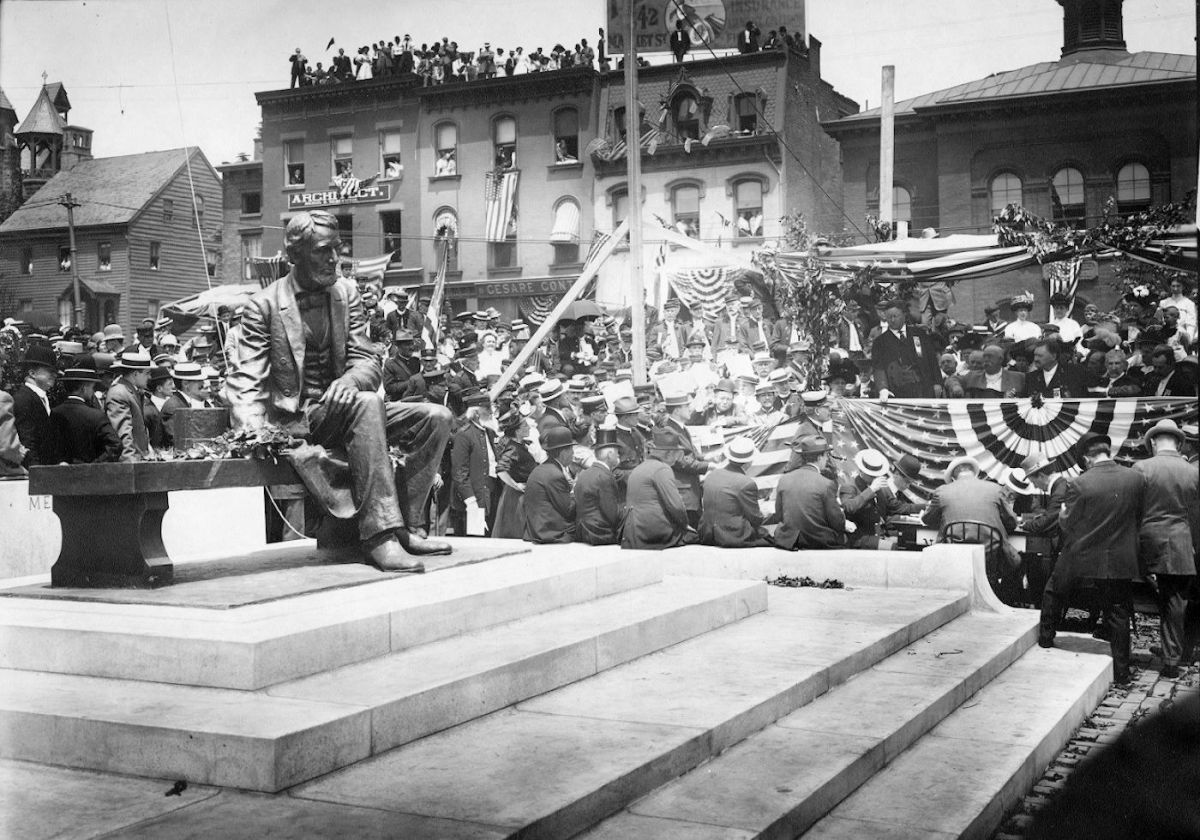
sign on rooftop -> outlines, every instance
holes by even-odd
[[[761,47],[770,31],[784,25],[791,34],[802,35],[805,31],[804,3],[799,0],[648,0],[636,0],[633,6],[637,50],[645,52],[669,52],[669,34],[676,30],[676,21],[683,20],[691,42],[691,57],[703,57],[710,47],[715,50],[736,48],[739,34],[751,20],[759,30],[758,40]],[[606,34],[610,53],[615,59],[624,49],[629,23],[629,4],[625,2],[610,2]]]

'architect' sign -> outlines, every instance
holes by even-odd
[[[390,201],[392,184],[386,183],[359,187],[353,190],[332,189],[319,192],[289,194],[288,199],[288,210],[301,210],[322,207],[352,204],[383,202]]]

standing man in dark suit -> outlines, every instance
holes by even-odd
[[[871,356],[876,393],[881,399],[894,398],[932,398],[939,395],[937,360],[938,348],[924,328],[907,324],[907,308],[902,301],[889,301],[884,308],[888,329],[881,332],[871,344]]]
[[[12,394],[15,428],[21,443],[27,450],[24,457],[24,467],[52,463],[50,413],[49,393],[57,378],[57,369],[53,353],[48,347],[33,345],[27,349],[22,365],[26,373],[24,383],[16,388]]]
[[[1146,479],[1141,473],[1115,463],[1111,457],[1111,439],[1106,435],[1088,433],[1079,442],[1079,452],[1088,469],[1069,484],[1060,523],[1063,539],[1061,555],[1043,597],[1038,644],[1042,647],[1053,647],[1057,619],[1065,603],[1063,592],[1068,590],[1071,581],[1087,578],[1094,580],[1106,616],[1113,661],[1114,683],[1128,684],[1132,678],[1130,645],[1132,605],[1132,581],[1139,575],[1138,552],[1138,533],[1144,516]]]
[[[173,392],[173,384],[171,372],[164,367],[154,366],[151,370],[147,389],[143,395],[143,414],[151,447],[157,450],[169,449],[173,442],[172,430],[166,426],[162,410]]]
[[[759,48],[760,29],[751,21],[747,21],[746,26],[738,33],[737,40],[737,48],[739,52],[743,54],[756,52]]]
[[[757,484],[746,473],[746,469],[758,451],[749,437],[736,437],[726,445],[725,454],[728,463],[724,468],[710,472],[704,480],[702,512],[699,527],[699,537],[702,544],[734,548],[771,545],[770,539],[762,527],[764,518],[759,505]]]
[[[690,397],[686,395],[670,396],[665,399],[668,414],[660,431],[676,444],[670,463],[680,495],[687,511],[688,524],[694,529],[698,526],[701,507],[700,478],[714,466],[700,455],[685,424],[691,417]]]
[[[143,460],[149,453],[150,447],[148,431],[145,423],[142,399],[142,393],[148,382],[152,365],[149,357],[127,351],[119,356],[110,368],[119,374],[107,390],[105,397],[105,410],[122,444],[121,460],[127,462]]]
[[[355,283],[339,278],[336,270],[340,245],[337,218],[323,211],[300,212],[288,222],[284,240],[292,271],[253,296],[243,309],[242,332],[233,350],[226,388],[234,428],[255,430],[271,422],[319,444],[346,445],[358,542],[367,560],[385,571],[423,572],[423,564],[406,555],[450,553],[450,545],[423,539],[409,530],[419,523],[449,436],[451,417],[446,408],[422,403],[384,402],[377,393],[381,383],[380,366],[367,336],[367,321]],[[402,469],[393,469],[388,450],[389,444],[399,446],[407,457]],[[407,509],[402,512],[397,490],[398,480],[406,489]]]
[[[122,450],[121,443],[104,411],[93,404],[94,389],[100,380],[91,357],[76,359],[76,366],[65,370],[60,380],[63,384],[67,395],[66,401],[54,408],[51,413],[52,439],[54,443],[54,462],[82,463],[114,462],[120,459]]]
[[[573,457],[574,439],[570,431],[564,427],[554,427],[541,437],[540,443],[549,458],[534,469],[526,482],[524,501],[524,540],[536,543],[568,543],[575,540],[577,510],[569,470]]]
[[[1200,542],[1200,476],[1194,464],[1188,464],[1178,452],[1186,437],[1173,420],[1160,421],[1146,433],[1142,444],[1154,454],[1152,458],[1135,462],[1133,469],[1146,478],[1145,508],[1139,537],[1142,572],[1154,576],[1159,604],[1163,666],[1162,675],[1169,678],[1177,677],[1184,652],[1185,620],[1189,592],[1196,577],[1196,547]]]
[[[560,379],[549,379],[538,386],[538,393],[545,411],[537,422],[537,430],[539,437],[544,436],[552,428],[559,427],[567,429],[570,433],[574,434],[575,424],[573,414],[564,384]]]
[[[614,428],[596,428],[596,442],[593,448],[596,457],[593,463],[578,476],[574,489],[577,513],[576,526],[576,540],[593,545],[613,545],[619,541],[622,515],[623,496],[613,472],[620,462],[620,452]]]
[[[406,329],[398,329],[393,334],[391,351],[383,366],[383,388],[388,401],[397,401],[403,398],[408,381],[411,377],[421,373],[421,358],[414,353],[417,343],[417,335],[411,331]]]
[[[776,546],[786,550],[806,548],[835,548],[844,545],[846,517],[838,503],[837,482],[823,474],[828,466],[830,446],[823,436],[811,435],[798,441],[797,448],[802,464],[798,469],[787,473],[779,480],[776,496],[776,515],[781,521],[775,535]]]
[[[691,44],[690,37],[685,28],[685,21],[681,19],[676,21],[675,26],[675,30],[670,34],[669,43],[670,49],[674,56],[676,63],[682,63],[685,54],[689,51]]]
[[[1021,397],[1029,397],[1036,393],[1045,398],[1075,398],[1087,396],[1087,386],[1080,369],[1073,364],[1061,362],[1063,353],[1061,343],[1057,337],[1050,337],[1036,343],[1033,349],[1035,368],[1025,375],[1025,384],[1020,394]]]
[[[465,406],[464,423],[451,442],[451,472],[454,489],[451,508],[455,515],[455,533],[478,536],[490,535],[494,522],[495,507],[499,494],[495,433],[488,426],[492,418],[491,400],[487,392],[475,392],[464,397]]]
[[[625,396],[617,399],[614,403],[613,412],[616,418],[616,430],[615,435],[620,457],[619,462],[613,472],[624,496],[627,476],[645,459],[646,439],[638,425],[638,420],[641,415],[641,408],[634,397]]]

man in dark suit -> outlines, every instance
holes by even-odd
[[[145,424],[142,393],[148,383],[152,365],[149,358],[136,353],[127,351],[119,356],[111,367],[118,375],[105,394],[105,410],[122,444],[121,460],[127,462],[143,460],[149,453],[150,447],[148,431]]]
[[[26,450],[23,463],[25,467],[52,463],[50,413],[49,393],[57,378],[57,369],[53,353],[48,347],[33,345],[27,349],[22,365],[25,370],[25,382],[14,390],[12,396],[15,428],[21,443]]]
[[[1151,358],[1154,371],[1151,380],[1147,384],[1146,395],[1162,397],[1195,397],[1197,393],[1197,383],[1193,378],[1177,367],[1173,349],[1166,345],[1159,345],[1152,351]]]
[[[549,379],[538,386],[538,393],[544,409],[542,416],[537,420],[537,430],[539,437],[544,435],[551,429],[557,427],[565,428],[574,435],[575,423],[565,386],[561,380],[555,379]]]
[[[690,48],[691,44],[690,36],[685,29],[685,21],[681,19],[676,21],[675,26],[675,30],[670,34],[669,43],[670,49],[674,56],[676,63],[682,63],[684,56]]]
[[[173,441],[174,431],[174,419],[177,411],[181,408],[191,408],[195,409],[212,407],[205,397],[206,380],[202,367],[194,362],[180,362],[175,367],[173,374],[175,389],[163,404],[160,410],[163,425]]]
[[[1079,452],[1088,469],[1068,485],[1064,508],[1059,520],[1063,541],[1061,553],[1043,599],[1038,644],[1043,647],[1053,647],[1057,619],[1065,603],[1064,592],[1068,591],[1072,582],[1087,578],[1093,579],[1106,615],[1116,684],[1128,684],[1132,678],[1130,645],[1132,605],[1132,580],[1139,575],[1138,552],[1138,534],[1144,514],[1146,479],[1141,473],[1115,463],[1111,457],[1111,439],[1105,435],[1088,433],[1079,442]]]
[[[337,219],[327,212],[300,212],[289,221],[285,235],[287,254],[293,270],[253,296],[244,308],[241,334],[235,347],[225,387],[235,428],[254,430],[270,422],[323,445],[345,446],[351,480],[350,504],[356,510],[357,538],[368,560],[384,571],[423,572],[423,565],[406,554],[449,554],[450,545],[420,538],[405,523],[419,523],[450,432],[451,416],[446,408],[423,403],[383,402],[378,393],[381,381],[380,367],[367,334],[367,321],[355,283],[339,278],[336,270],[340,245]],[[400,447],[406,454],[405,466],[394,471],[388,452],[389,443]],[[402,512],[397,492],[397,480],[404,484],[409,508]],[[314,472],[308,479],[317,482],[320,473]]]
[[[611,545],[619,542],[622,513],[623,495],[614,476],[614,470],[620,462],[620,449],[617,443],[615,429],[601,427],[596,430],[595,461],[578,476],[574,490],[577,510],[576,529],[576,540],[593,545]]]
[[[1025,375],[1007,366],[1007,354],[1002,346],[991,344],[983,348],[983,370],[970,370],[961,376],[961,382],[967,397],[977,399],[1015,398],[1024,389]]]
[[[737,40],[737,48],[740,53],[744,54],[758,51],[759,47],[760,30],[752,21],[748,21],[743,29],[738,33]]]
[[[1200,542],[1200,476],[1195,465],[1185,462],[1179,451],[1186,437],[1173,420],[1160,421],[1145,434],[1142,444],[1153,452],[1153,457],[1135,462],[1133,469],[1146,478],[1145,508],[1139,535],[1140,561],[1143,572],[1154,576],[1159,603],[1162,656],[1162,676],[1170,678],[1177,677],[1184,653],[1185,621],[1189,592],[1196,577],[1196,547]]]
[[[629,473],[645,459],[646,439],[638,424],[641,413],[641,408],[634,397],[619,397],[614,403],[613,412],[616,418],[616,439],[620,456],[619,463],[614,469],[614,475],[624,494],[626,480]]]
[[[475,392],[464,397],[465,408],[464,423],[451,442],[451,474],[454,490],[451,509],[455,519],[455,533],[482,536],[491,533],[494,522],[495,508],[499,495],[495,433],[488,426],[492,416],[490,396],[485,392]],[[471,527],[475,514],[481,519],[482,530],[477,526]],[[468,509],[473,515],[468,518]]]
[[[701,507],[700,477],[706,474],[713,466],[701,456],[690,436],[685,423],[691,418],[690,398],[685,394],[666,398],[665,403],[669,413],[660,430],[663,435],[674,442],[670,463],[678,490],[688,513],[688,523],[694,529],[698,526]]]
[[[746,296],[740,300],[742,316],[738,323],[736,336],[739,349],[744,353],[752,356],[757,352],[769,351],[776,331],[774,326],[764,319],[762,302],[754,298]]]
[[[393,333],[391,352],[384,363],[382,373],[384,393],[389,401],[398,401],[404,397],[407,384],[410,378],[421,373],[422,368],[420,356],[413,354],[417,344],[417,336],[411,330],[401,329]]]
[[[1055,337],[1050,337],[1036,343],[1033,348],[1035,368],[1025,375],[1025,385],[1020,393],[1020,397],[1030,397],[1035,393],[1044,398],[1075,398],[1087,396],[1087,386],[1082,372],[1076,365],[1061,361],[1063,354],[1061,342]]]
[[[798,469],[787,473],[779,480],[776,496],[776,515],[780,521],[775,537],[776,546],[786,550],[806,548],[822,549],[839,547],[844,544],[845,516],[837,501],[838,493],[837,482],[823,474],[829,463],[829,444],[822,436],[812,435],[799,440],[797,446],[802,464]]]
[[[646,459],[634,469],[627,479],[625,517],[622,529],[621,548],[658,550],[694,543],[696,539],[695,533],[688,528],[688,513],[672,470],[667,462],[684,452],[677,436],[662,429],[656,429],[647,444]]]
[[[120,459],[122,450],[121,443],[105,412],[94,405],[93,398],[96,385],[100,380],[91,357],[81,357],[74,362],[77,366],[64,370],[61,380],[67,395],[66,401],[52,409],[50,418],[54,448],[54,462],[79,463],[114,462]]]
[[[884,313],[889,327],[875,338],[870,349],[876,394],[882,398],[932,398],[939,392],[937,362],[938,347],[923,328],[907,324],[906,306],[901,301],[891,301],[886,306]]]
[[[1022,516],[1022,527],[1027,535],[1027,547],[1025,559],[1025,571],[1029,586],[1029,602],[1040,605],[1046,585],[1056,563],[1061,541],[1059,519],[1069,480],[1066,476],[1053,473],[1053,463],[1042,453],[1034,453],[1023,461],[1022,468],[1031,484],[1040,491],[1042,498],[1029,513]]]
[[[540,444],[549,457],[546,461],[534,468],[526,482],[524,501],[524,540],[536,543],[568,543],[575,540],[577,510],[569,470],[573,458],[574,438],[566,427],[554,427],[541,437]]]
[[[855,530],[847,539],[851,547],[865,549],[878,549],[888,517],[920,512],[923,506],[902,501],[897,495],[920,476],[920,461],[914,455],[904,454],[892,469],[885,455],[877,450],[867,449],[856,453],[855,460],[857,473],[852,483],[839,489],[839,498],[847,520],[854,523]]]
[[[171,372],[164,367],[152,366],[147,389],[143,394],[143,415],[151,447],[156,450],[169,449],[173,442],[170,428],[165,425],[162,408],[173,392],[173,384]]]
[[[702,513],[699,526],[699,537],[702,544],[734,548],[771,545],[770,540],[762,526],[764,518],[759,505],[757,484],[744,472],[758,450],[747,437],[736,437],[726,447],[725,453],[728,463],[724,468],[710,472],[704,480]]]

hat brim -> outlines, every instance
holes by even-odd
[[[875,478],[884,476],[888,474],[889,470],[886,462],[881,464],[877,467],[872,467],[864,462],[859,453],[854,459],[854,463],[860,474],[868,477]]]
[[[1154,438],[1165,436],[1174,437],[1177,443],[1181,445],[1186,442],[1186,436],[1181,429],[1165,428],[1153,428],[1145,434],[1142,440],[1142,445],[1148,450],[1152,451],[1152,443]]]
[[[951,461],[943,475],[945,483],[952,482],[954,473],[962,466],[970,466],[977,477],[980,473],[980,467],[977,461],[967,456],[960,456]]]

